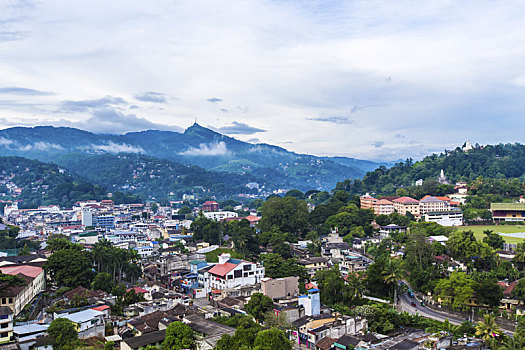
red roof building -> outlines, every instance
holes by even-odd
[[[219,204],[215,201],[207,201],[203,203],[202,207],[202,211],[205,212],[214,212],[219,211]]]

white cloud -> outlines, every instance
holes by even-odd
[[[141,147],[137,147],[127,144],[119,144],[111,141],[105,144],[93,144],[81,148],[96,151],[101,151],[109,153],[146,153]]]
[[[1,137],[0,138],[0,146],[7,147],[13,144],[14,142],[12,140]]]
[[[65,149],[63,147],[57,144],[50,143],[46,142],[35,142],[37,143],[21,145],[17,143],[12,143],[15,147],[17,150],[24,151],[31,151],[33,150],[40,151],[61,150]],[[0,139],[0,143],[1,145],[1,141]]]
[[[180,155],[193,156],[220,156],[230,154],[225,143],[221,141],[221,142],[216,143],[204,144],[200,144],[198,148],[192,147],[184,151],[179,153]]]
[[[363,157],[391,157],[393,151],[404,157],[463,143],[468,138],[481,143],[515,141],[525,142],[523,130],[505,125],[520,125],[525,104],[523,100],[525,47],[524,6],[520,1],[494,2],[486,0],[444,1],[421,0],[416,5],[410,0],[390,2],[375,0],[301,2],[258,0],[239,3],[223,0],[199,0],[186,2],[122,0],[79,2],[33,2],[13,0],[0,4],[0,22],[6,23],[0,66],[3,87],[20,87],[53,94],[7,95],[9,100],[0,100],[0,126],[7,126],[1,119],[23,123],[38,119],[40,124],[58,122],[99,132],[121,132],[161,127],[175,129],[174,125],[190,125],[196,116],[201,125],[231,125],[236,121],[268,130],[260,135],[260,142],[277,144],[290,139],[292,151],[314,154],[346,154]],[[397,146],[399,133],[421,143],[422,147]],[[125,101],[136,101],[135,115],[129,115]],[[57,119],[56,111],[67,113],[67,121]],[[104,96],[118,97],[123,100],[104,101]],[[374,141],[385,142],[382,147],[374,148]],[[379,106],[375,108],[358,108],[354,106]],[[168,102],[158,106],[164,96]],[[61,101],[76,101],[64,105]]]

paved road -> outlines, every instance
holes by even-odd
[[[399,305],[401,311],[405,311],[411,314],[418,314],[422,316],[437,320],[442,322],[448,319],[451,324],[458,325],[465,321],[464,320],[454,316],[445,313],[437,312],[425,306],[421,306],[420,301],[415,297],[410,297],[406,292],[400,296]],[[416,307],[410,306],[413,301],[416,305]]]
[[[406,292],[400,296],[399,305],[400,311],[405,311],[411,314],[418,314],[422,316],[443,322],[448,319],[451,324],[459,325],[466,320],[460,318],[456,316],[450,315],[445,312],[438,312],[425,306],[421,306],[420,301],[415,297],[410,297]],[[503,330],[506,335],[513,335],[514,332],[507,330]],[[414,308],[411,304],[413,301],[416,305]]]

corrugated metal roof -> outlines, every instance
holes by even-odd
[[[493,210],[525,210],[525,203],[491,203],[490,209]]]

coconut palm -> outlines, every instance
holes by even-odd
[[[489,339],[493,339],[498,337],[503,333],[497,324],[495,316],[492,314],[485,314],[483,320],[479,322],[476,326],[476,333],[475,331],[476,336],[480,337],[487,342]]]
[[[404,279],[406,275],[403,265],[402,261],[398,259],[390,259],[387,264],[386,268],[383,271],[383,279],[386,284],[393,290],[394,304],[398,303],[397,302],[397,295],[398,283]]]
[[[365,289],[363,278],[360,274],[353,273],[349,273],[346,282],[352,295],[352,298],[355,298],[360,299],[364,293]]]

